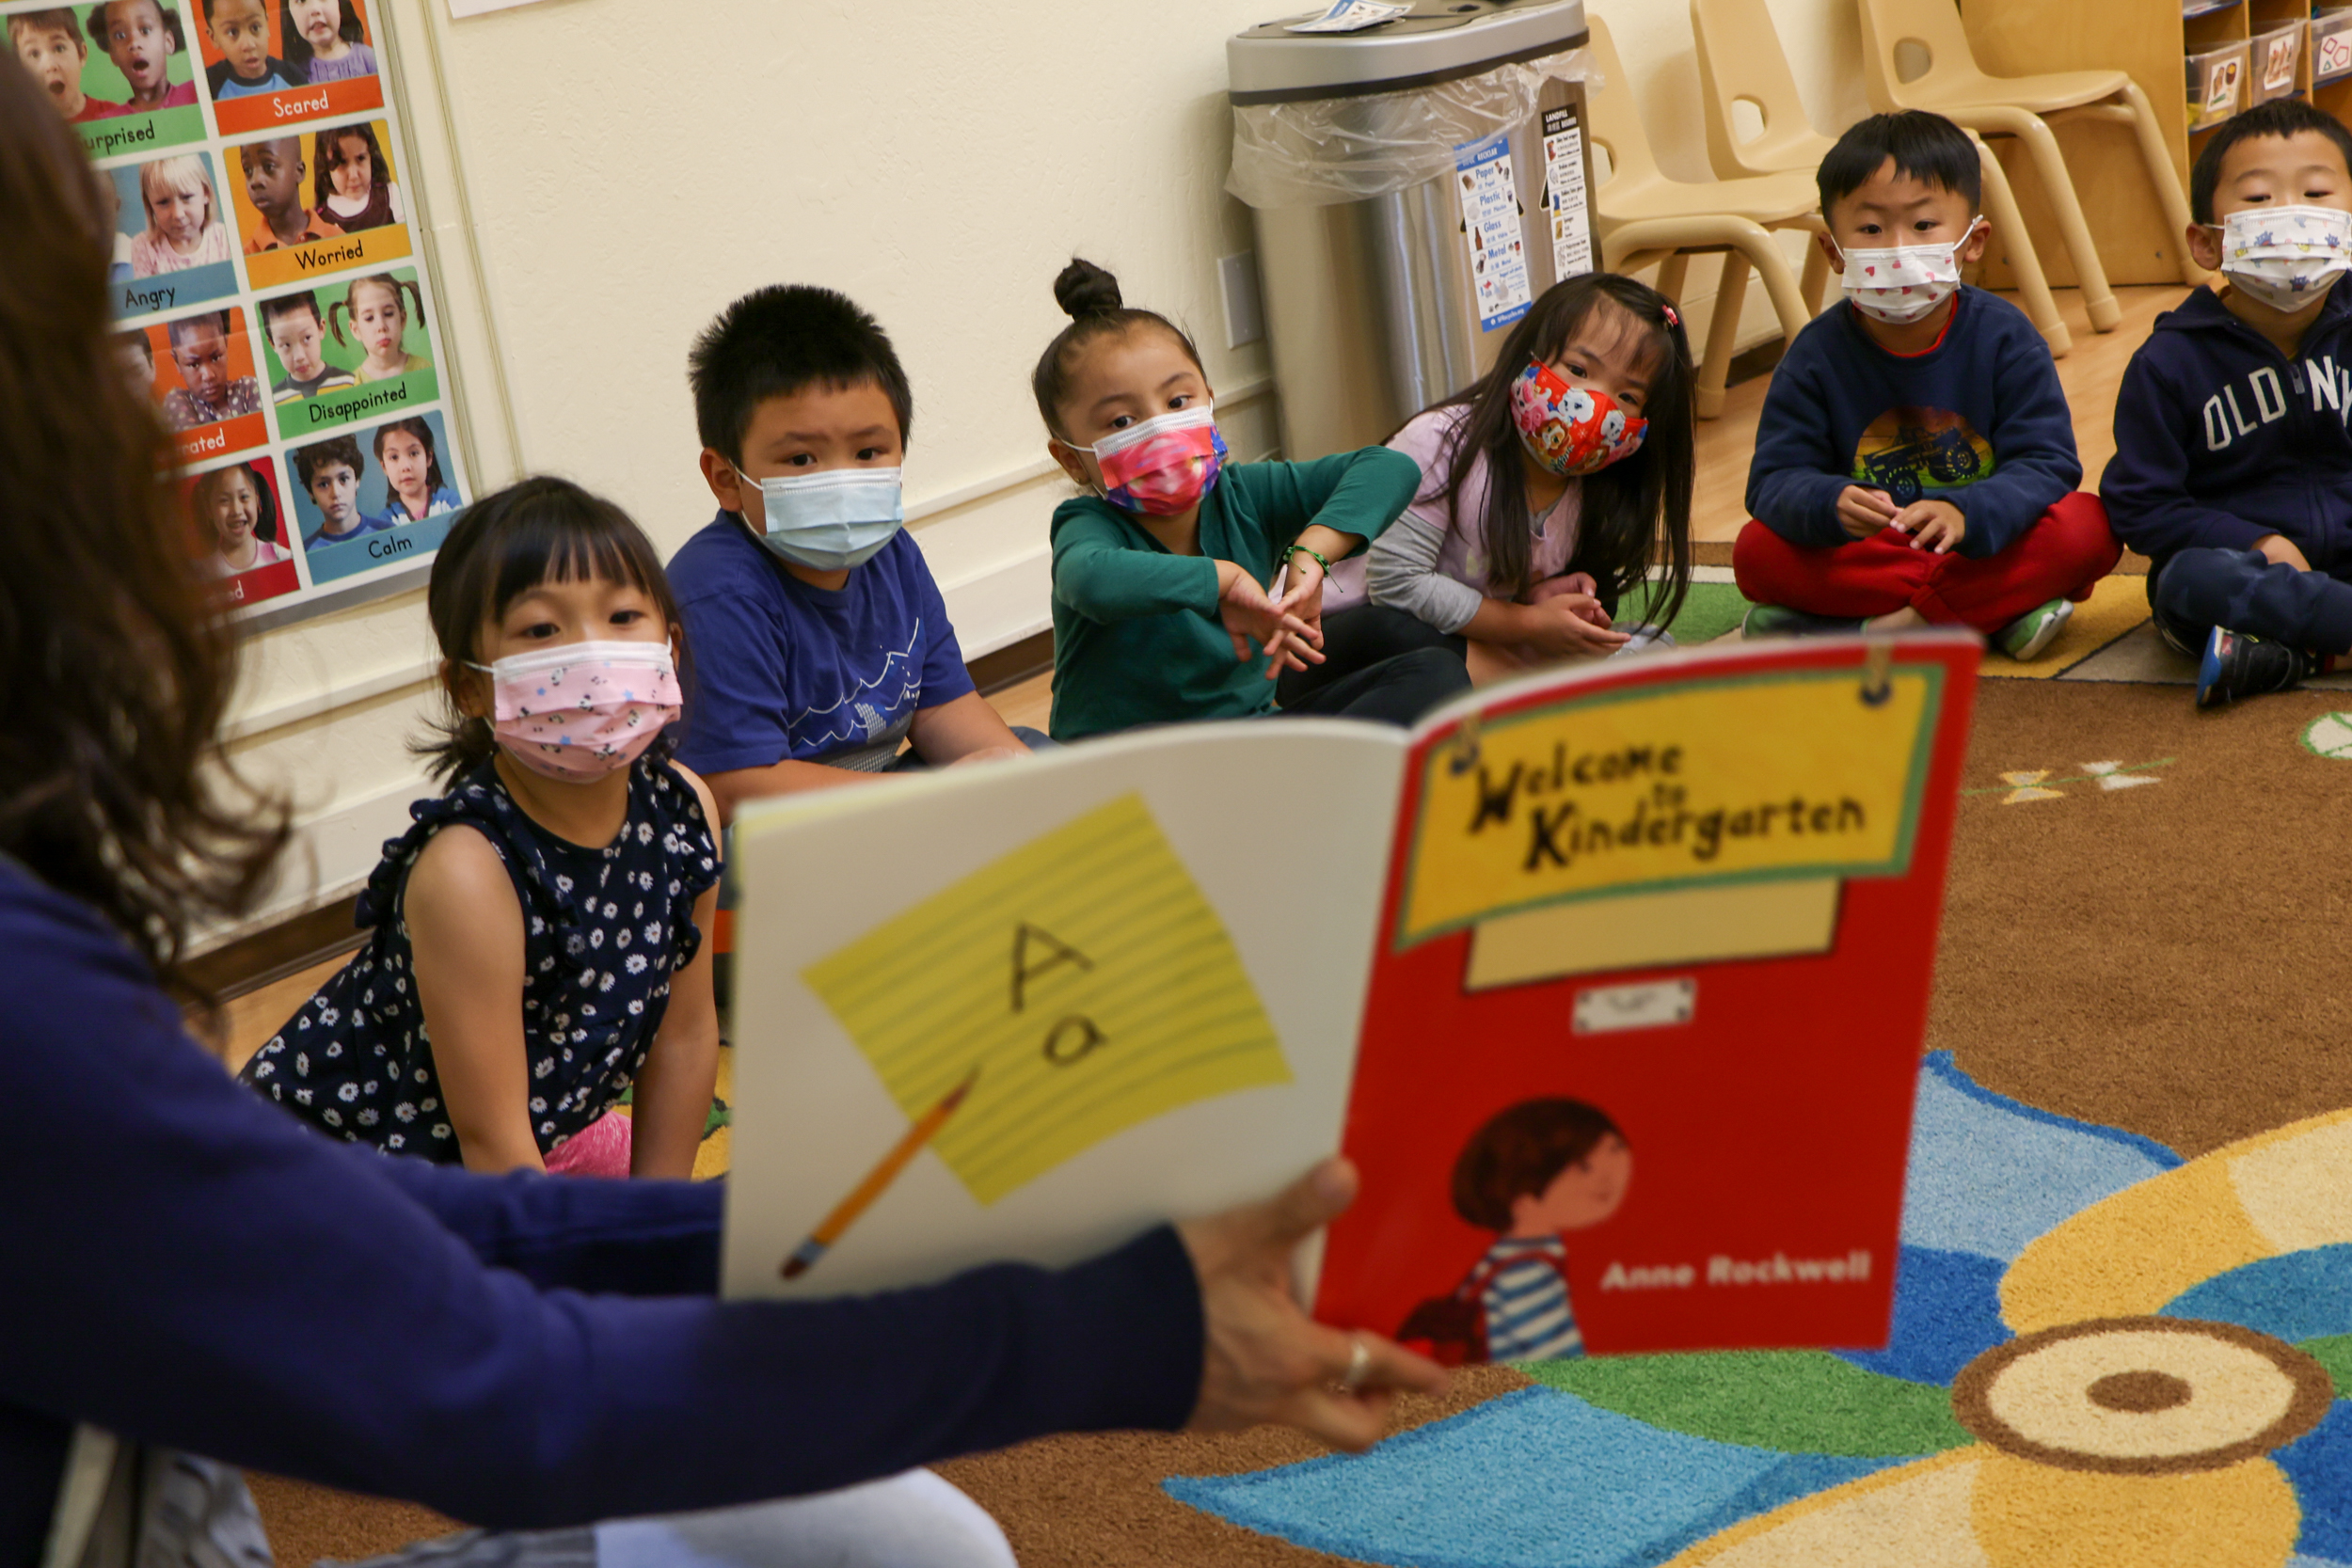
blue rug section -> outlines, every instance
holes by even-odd
[[[1909,1460],[1793,1455],[1668,1433],[1552,1390],[1531,1387],[1395,1437],[1363,1456],[1334,1455],[1236,1477],[1172,1478],[1163,1484],[1170,1497],[1243,1527],[1333,1555],[1406,1568],[1651,1568],[1733,1522]]]
[[[1983,1088],[1959,1070],[1947,1051],[1925,1058],[1918,1086],[1902,1231],[1905,1246],[1974,1254],[2008,1262],[2034,1239],[2090,1204],[2184,1163],[2174,1151],[2141,1136],[2043,1112]]]
[[[2352,1401],[2338,1399],[2314,1431],[2272,1456],[2289,1478],[2303,1511],[2302,1529],[2296,1547],[2301,1555],[2325,1561],[2352,1561]]]
[[[2215,1276],[2188,1290],[2163,1307],[2161,1315],[2236,1323],[2292,1342],[2352,1333],[2352,1244],[2334,1244],[2257,1260]]]
[[[1883,1352],[1836,1352],[1845,1361],[1867,1370],[1915,1382],[1946,1386],[1973,1357],[2011,1337],[2000,1317],[1998,1287],[2007,1264],[1978,1254],[1906,1245],[1901,1248],[1890,1340]]]

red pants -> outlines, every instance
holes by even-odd
[[[1912,547],[1908,536],[1892,529],[1832,548],[1793,546],[1759,521],[1747,523],[1735,542],[1734,568],[1737,586],[1748,600],[1836,618],[1867,618],[1912,607],[1931,624],[1963,624],[1990,635],[2051,598],[2087,599],[2094,584],[2115,567],[2122,554],[2099,499],[2075,491],[2059,499],[2004,551],[1980,559]]]

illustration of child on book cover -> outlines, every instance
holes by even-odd
[[[1584,1354],[1568,1290],[1566,1233],[1598,1225],[1616,1213],[1633,1174],[1630,1146],[1606,1112],[1577,1100],[1550,1098],[1519,1102],[1490,1117],[1468,1141],[1454,1164],[1451,1181],[1453,1208],[1467,1223],[1496,1233],[1496,1239],[1453,1291],[1416,1306],[1396,1334],[1401,1342],[1425,1344],[1433,1357],[1449,1366],[1491,1361],[1549,1359]]]

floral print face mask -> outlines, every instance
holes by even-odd
[[[1642,444],[1648,421],[1627,412],[1610,394],[1599,389],[1573,387],[1543,361],[1531,361],[1511,388],[1512,410],[1526,451],[1548,469],[1565,478],[1590,474],[1635,452]]]
[[[2324,295],[2352,261],[2352,213],[2304,205],[2253,207],[2232,213],[2217,227],[2222,236],[2222,271],[2233,288],[2281,313],[2296,313]]]
[[[627,768],[680,712],[683,699],[668,642],[580,641],[527,652],[471,668],[489,673],[494,689],[493,729],[502,749],[516,762],[547,777],[566,782],[586,782]]]

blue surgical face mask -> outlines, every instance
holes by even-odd
[[[758,487],[763,497],[763,544],[784,561],[818,571],[846,570],[860,565],[879,552],[904,525],[899,467],[834,468],[812,473],[788,473],[757,480],[737,469],[744,483]]]

